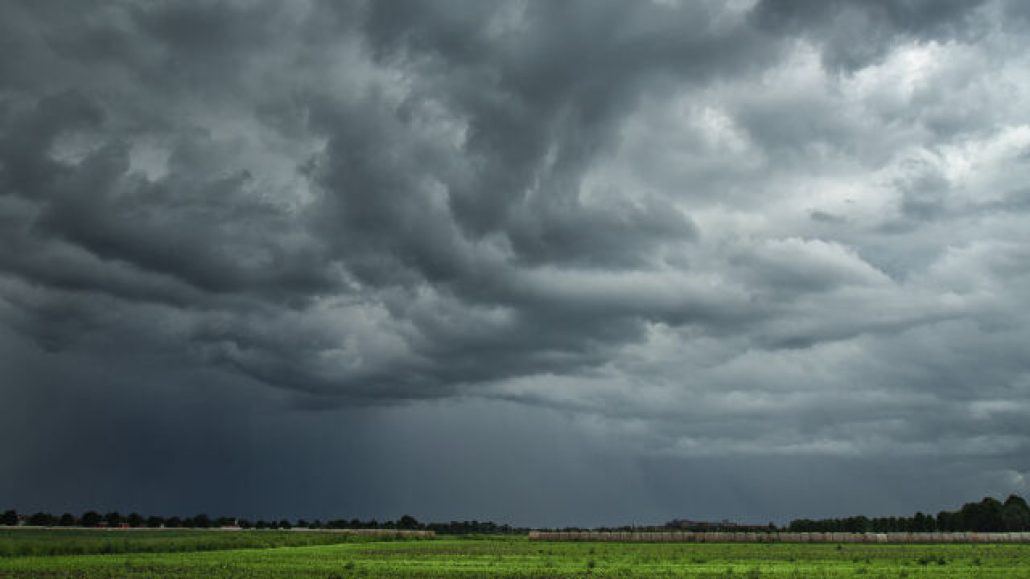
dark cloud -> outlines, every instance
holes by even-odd
[[[910,39],[946,41],[952,39],[973,40],[982,32],[976,11],[986,2],[953,0],[918,0],[855,2],[844,0],[821,2],[817,0],[761,0],[751,14],[755,25],[781,33],[803,34],[821,43],[823,60],[831,67],[852,70],[865,66],[885,56],[898,42]]]
[[[262,514],[395,516],[405,509],[435,517],[508,518],[520,522],[615,522],[688,515],[758,517],[831,514],[845,495],[849,510],[901,509],[909,496],[931,511],[989,492],[1026,491],[1028,371],[1020,349],[1030,325],[1020,306],[1027,291],[1028,65],[1016,4],[1003,2],[324,2],[191,4],[115,1],[85,12],[60,3],[7,2],[0,9],[0,348],[5,440],[21,441],[4,455],[4,495],[49,508],[48,501],[119,503],[145,509],[225,509]],[[48,464],[62,460],[94,482],[89,493],[46,478]],[[955,481],[918,496],[919,468]],[[871,473],[894,468],[898,475],[865,495],[856,490]],[[168,466],[182,461],[214,477],[209,491],[199,479]],[[761,467],[770,487],[752,484],[757,457],[777,458]],[[25,417],[49,414],[57,430]]]

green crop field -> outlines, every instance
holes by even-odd
[[[212,531],[185,529],[179,530],[126,530],[106,531],[75,529],[34,529],[0,530],[0,570],[6,558],[20,556],[82,555],[128,553],[169,553],[309,546],[371,541],[384,542],[398,539],[329,532],[263,531]]]
[[[411,577],[484,576],[543,577],[592,576],[807,577],[939,577],[1030,577],[1030,545],[859,545],[803,544],[565,543],[529,542],[525,538],[485,537],[387,540],[319,532],[116,531],[10,531],[0,533],[0,577]]]

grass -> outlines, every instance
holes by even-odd
[[[560,543],[530,542],[522,538],[449,538],[385,541],[379,538],[313,533],[266,532],[212,533],[193,531],[194,540],[220,550],[181,549],[183,532],[152,533],[146,537],[127,537],[131,549],[140,546],[155,551],[164,540],[168,550],[164,552],[128,552],[84,555],[14,556],[0,558],[0,577],[39,576],[64,577],[446,577],[450,576],[569,577],[693,576],[698,577],[1030,577],[1030,545],[910,545],[607,543]],[[82,539],[51,531],[49,537],[39,537],[55,544]],[[267,541],[259,548],[236,548],[248,541]],[[299,545],[291,541],[321,541],[345,541],[340,543]],[[11,534],[0,534],[0,544],[12,539]],[[228,539],[227,535],[241,535],[240,539]]]
[[[264,531],[213,531],[185,529],[181,530],[115,530],[107,531],[72,529],[0,530],[0,561],[6,557],[138,553],[171,553],[230,550],[253,548],[257,549],[325,545],[343,543],[392,540],[390,538],[362,536],[328,532]]]

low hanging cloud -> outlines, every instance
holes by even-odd
[[[0,320],[6,341],[44,353],[58,366],[72,359],[144,376],[151,356],[208,377],[228,400],[247,395],[222,382],[261,384],[306,411],[476,400],[573,415],[582,435],[648,461],[773,456],[949,461],[996,474],[992,487],[1026,491],[1026,459],[1030,450],[1030,316],[1023,305],[1030,289],[1030,81],[1024,9],[1019,2],[764,2],[228,2],[219,4],[110,2],[86,12],[69,3],[10,2],[0,8]],[[2,381],[43,379],[0,370]]]

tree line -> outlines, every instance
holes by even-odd
[[[79,515],[65,513],[59,516],[44,512],[21,516],[13,508],[0,514],[0,525],[7,526],[30,525],[28,526],[107,528],[205,528],[238,527],[244,529],[274,529],[287,530],[295,528],[318,529],[374,529],[397,530],[431,530],[438,533],[458,535],[467,534],[511,534],[528,532],[528,528],[517,528],[510,525],[478,520],[422,523],[410,515],[405,515],[396,520],[385,521],[352,519],[312,520],[300,519],[293,521],[287,519],[273,520],[253,520],[228,517],[211,517],[202,513],[191,517],[178,517],[144,516],[135,512],[124,515],[116,511],[102,514],[96,511],[87,511]]]
[[[530,529],[487,521],[459,521],[423,523],[409,515],[386,521],[352,519],[314,520],[252,520],[227,517],[212,518],[205,514],[188,517],[144,516],[134,512],[126,515],[115,512],[88,511],[78,516],[68,513],[57,516],[42,511],[22,517],[13,509],[0,513],[0,525],[13,526],[20,525],[82,527],[176,528],[204,528],[237,527],[245,529],[353,529],[430,530],[442,534],[458,535],[475,534],[524,534]],[[771,523],[766,527],[745,527],[729,523],[695,523],[705,527],[691,530],[759,530],[801,532],[959,532],[963,531],[990,532],[1030,531],[1030,508],[1022,497],[1012,494],[1003,502],[990,497],[966,504],[956,511],[941,511],[935,515],[918,512],[910,517],[875,517],[857,516],[823,519],[794,519],[783,529]],[[603,527],[595,530],[626,531],[665,531],[677,520],[663,526],[646,526]],[[569,527],[561,530],[587,530]],[[682,524],[677,529],[686,529]]]
[[[878,517],[870,518],[862,516],[813,520],[809,519],[792,520],[786,529],[791,532],[849,532],[853,533],[876,532],[995,532],[1030,531],[1030,508],[1022,497],[1012,494],[1003,502],[988,496],[980,501],[967,503],[955,511],[941,511],[935,515],[918,512],[910,517]]]

